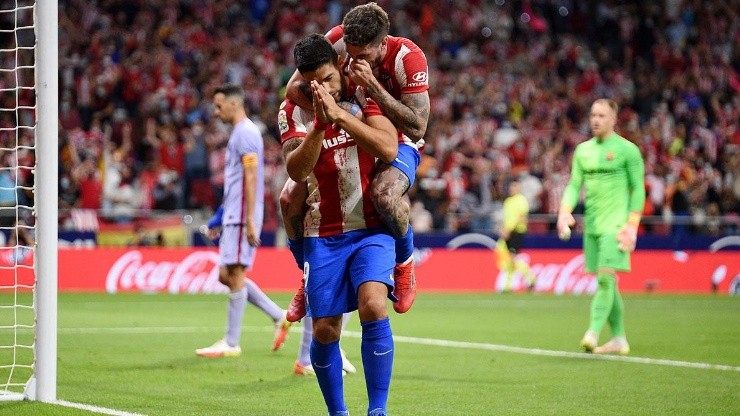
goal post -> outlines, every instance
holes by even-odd
[[[19,400],[57,401],[57,332],[58,160],[58,0],[15,0],[0,3],[0,103],[0,191],[3,196],[0,215],[0,401]]]
[[[35,391],[31,382],[26,392],[28,398],[46,402],[56,402],[57,351],[57,335],[58,207],[58,23],[58,0],[42,0],[35,3],[34,27],[36,34],[35,56],[36,78],[36,145],[37,151],[35,181],[35,196],[34,200],[37,230],[35,265],[37,279],[34,297],[36,317],[35,342]]]

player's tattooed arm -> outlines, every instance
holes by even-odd
[[[380,166],[372,185],[372,199],[376,209],[391,232],[394,238],[399,238],[406,234],[408,228],[410,211],[408,203],[404,200],[403,195],[409,187],[409,179],[399,169],[387,164],[380,165]]]
[[[416,142],[422,139],[426,132],[430,110],[430,101],[428,92],[409,94],[403,94],[400,101],[392,97],[378,82],[374,82],[367,87],[367,91],[371,98],[375,100],[383,111],[384,115],[390,119],[393,124],[413,141]]]
[[[294,137],[289,139],[283,143],[283,154],[286,164],[286,169],[290,178],[297,182],[304,181],[312,171],[318,159],[321,147],[321,141],[323,137],[323,131],[319,133],[315,131],[310,131],[306,141],[301,137]],[[313,135],[314,140],[310,139]]]
[[[297,137],[293,138],[289,139],[283,144],[282,149],[284,160],[288,161],[287,160],[289,154],[298,148],[303,140],[303,138]]]

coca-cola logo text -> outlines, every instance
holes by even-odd
[[[573,294],[594,293],[596,289],[597,282],[593,275],[586,273],[584,269],[584,257],[582,254],[574,257],[569,260],[564,264],[560,263],[536,263],[531,265],[531,270],[536,276],[535,290],[539,292],[551,292],[557,294],[569,293]],[[519,290],[526,287],[526,281],[519,273],[515,273],[512,279],[510,290]],[[506,286],[506,272],[502,270],[499,273],[496,280],[496,291],[502,291]],[[525,253],[517,255],[517,259],[529,264],[530,260],[529,256]]]
[[[210,251],[195,251],[186,256],[182,261],[146,261],[140,251],[134,250],[124,253],[111,267],[106,278],[106,292],[115,293],[122,291],[133,291],[147,293],[156,293],[167,292],[172,294],[185,293],[227,293],[227,288],[218,281],[219,265],[219,258],[218,253]]]

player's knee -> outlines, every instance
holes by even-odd
[[[340,339],[341,331],[341,320],[338,326],[334,320],[320,319],[314,320],[313,337],[317,342],[324,344],[328,344],[336,341]]]
[[[366,322],[373,321],[385,318],[387,315],[387,301],[385,297],[377,296],[367,297],[359,300],[358,310],[361,322]]]
[[[230,292],[236,291],[244,287],[244,268],[237,265],[231,266],[226,266],[219,269],[219,282],[228,287]]]
[[[229,278],[229,273],[227,269],[223,267],[219,269],[219,282],[227,286],[229,286],[230,279]]]

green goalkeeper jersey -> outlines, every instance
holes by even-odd
[[[614,132],[609,138],[601,140],[594,137],[578,145],[575,150],[572,162],[571,177],[563,195],[562,204],[572,208],[577,204],[582,184],[585,188],[585,233],[596,234],[616,233],[626,222],[630,212],[641,213],[645,202],[644,166],[641,154],[637,146]]]

